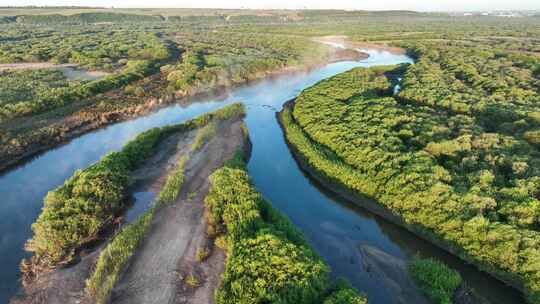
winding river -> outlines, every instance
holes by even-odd
[[[116,124],[80,137],[58,148],[47,152],[19,167],[0,176],[0,260],[2,264],[0,275],[0,303],[6,303],[19,289],[19,263],[26,254],[23,249],[25,241],[31,236],[31,225],[40,213],[43,198],[47,192],[60,185],[78,169],[86,167],[95,162],[108,152],[118,150],[138,133],[151,128],[180,122],[239,100],[247,105],[247,123],[253,145],[253,151],[248,167],[257,189],[299,227],[316,250],[331,265],[334,275],[347,278],[356,288],[367,294],[372,304],[387,304],[393,302],[378,280],[362,266],[359,247],[363,245],[374,247],[400,259],[410,259],[417,254],[424,257],[437,257],[460,271],[468,284],[494,304],[518,303],[522,301],[519,293],[450,255],[421,240],[404,230],[375,216],[360,208],[330,195],[316,185],[300,170],[288,149],[274,113],[282,108],[282,104],[298,95],[303,89],[321,80],[355,67],[394,64],[413,61],[408,57],[375,50],[364,50],[371,55],[368,59],[356,62],[339,62],[309,71],[280,75],[231,90],[226,97],[219,99],[205,98],[186,106],[176,105],[162,109],[147,116]]]

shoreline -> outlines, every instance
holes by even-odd
[[[13,154],[0,161],[0,176],[6,174],[48,151],[62,146],[69,143],[72,140],[88,133],[93,132],[113,124],[127,121],[148,115],[163,108],[176,105],[185,105],[196,101],[196,99],[208,97],[216,97],[218,99],[229,91],[235,89],[261,81],[267,80],[287,74],[294,73],[308,72],[326,65],[342,61],[367,59],[369,55],[365,53],[357,51],[359,57],[350,58],[345,56],[327,60],[323,62],[311,63],[301,66],[286,66],[276,70],[267,71],[263,74],[259,76],[239,82],[232,83],[229,85],[222,85],[198,91],[195,91],[180,97],[162,96],[164,95],[148,97],[144,103],[127,107],[123,109],[108,112],[98,113],[99,116],[89,120],[83,121],[67,131],[62,131],[62,137],[56,137],[50,138],[51,142],[45,144],[33,143],[23,148],[23,152],[19,154]],[[67,120],[70,116],[61,119],[60,122]]]
[[[349,37],[344,35],[333,35],[329,36],[316,37],[312,40],[324,44],[337,45],[341,45],[348,49],[356,49],[360,51],[367,49],[372,49],[389,52],[389,53],[397,55],[407,55],[407,50],[402,48],[396,47],[391,46],[385,43],[363,42],[355,41],[351,41]]]
[[[372,198],[359,193],[354,192],[342,185],[331,180],[322,173],[311,167],[309,163],[298,149],[287,139],[287,128],[283,125],[282,118],[283,110],[288,109],[293,110],[296,97],[284,103],[282,111],[276,113],[276,117],[283,133],[284,138],[293,157],[299,166],[309,177],[314,179],[318,183],[326,190],[380,217],[389,222],[407,230],[419,238],[447,252],[463,261],[464,263],[469,264],[513,289],[519,291],[525,302],[525,290],[523,284],[516,279],[508,279],[503,276],[506,275],[512,277],[512,273],[503,273],[487,265],[475,261],[474,258],[468,256],[450,243],[427,231],[422,226],[407,224],[400,215],[396,214]]]

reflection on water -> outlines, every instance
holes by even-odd
[[[133,196],[134,201],[132,206],[128,210],[124,216],[124,220],[128,223],[130,223],[137,219],[141,215],[145,213],[153,206],[154,200],[156,197],[156,193],[152,192],[135,192]]]
[[[361,62],[339,62],[308,72],[282,75],[247,85],[233,90],[221,99],[205,98],[187,106],[172,106],[140,118],[116,124],[80,137],[61,147],[41,155],[30,162],[0,177],[0,196],[3,200],[0,206],[0,258],[4,267],[0,275],[0,302],[4,302],[18,290],[19,262],[26,255],[23,249],[24,242],[31,236],[31,225],[39,214],[45,194],[59,185],[77,169],[83,168],[95,162],[108,152],[119,150],[122,145],[139,133],[151,128],[180,122],[238,101],[245,102],[247,109],[247,123],[253,145],[253,152],[248,167],[257,188],[294,222],[300,228],[317,251],[331,266],[335,275],[346,277],[360,290],[368,294],[371,303],[377,304],[388,303],[388,296],[360,266],[358,246],[364,244],[372,245],[394,256],[407,259],[416,254],[441,257],[460,270],[475,288],[500,300],[493,303],[508,303],[507,299],[511,298],[513,303],[518,303],[516,292],[495,282],[486,275],[466,266],[462,263],[410,234],[358,208],[326,194],[310,182],[298,167],[288,150],[274,113],[282,109],[282,103],[295,97],[305,88],[321,80],[355,67],[412,62],[410,58],[385,52],[367,50],[371,57]],[[138,203],[126,215],[133,218],[151,206],[153,198],[148,191],[136,194]]]

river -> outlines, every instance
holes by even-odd
[[[281,109],[284,102],[295,97],[304,89],[319,81],[355,67],[394,64],[413,61],[409,57],[376,50],[364,50],[371,55],[368,59],[356,62],[351,61],[334,63],[310,71],[279,75],[236,88],[220,99],[204,98],[186,106],[174,105],[136,119],[116,124],[82,136],[58,148],[51,150],[0,176],[0,232],[0,259],[3,268],[0,274],[0,303],[6,303],[19,289],[19,264],[22,258],[27,256],[23,248],[25,242],[31,235],[31,225],[40,213],[43,199],[47,192],[60,185],[78,169],[86,167],[95,162],[108,152],[119,150],[125,143],[141,132],[151,128],[180,122],[238,101],[245,103],[247,110],[246,120],[253,145],[253,150],[248,169],[258,190],[299,227],[316,250],[330,264],[334,275],[346,277],[356,288],[367,294],[372,304],[391,304],[387,292],[362,268],[358,259],[359,245],[370,245],[398,258],[409,259],[418,254],[424,257],[437,257],[460,271],[466,282],[494,304],[518,303],[522,301],[519,293],[450,255],[421,240],[404,230],[381,219],[358,207],[327,194],[316,185],[300,170],[288,149],[274,113]]]

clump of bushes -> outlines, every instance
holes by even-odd
[[[540,201],[538,195],[540,171],[534,166],[540,164],[540,155],[536,147],[523,140],[520,135],[510,136],[499,130],[487,131],[486,126],[473,115],[451,112],[430,103],[412,102],[402,96],[374,96],[368,91],[384,88],[384,81],[369,81],[378,77],[385,77],[381,67],[374,70],[359,68],[333,77],[305,90],[297,99],[293,109],[285,108],[280,117],[287,139],[300,159],[312,168],[314,173],[352,192],[373,198],[394,214],[401,217],[408,228],[453,252],[458,256],[514,286],[520,286],[530,303],[540,303],[540,270],[535,266],[540,258],[540,251],[535,249],[540,243]],[[537,134],[531,131],[524,133],[530,142],[534,142]],[[405,76],[404,91],[408,90]]]
[[[462,278],[458,272],[450,268],[441,262],[433,259],[414,259],[409,265],[409,271],[416,282],[423,291],[434,303],[441,304],[451,304],[455,292],[462,285]]]
[[[49,268],[68,263],[72,261],[77,250],[86,244],[96,239],[101,231],[110,225],[119,212],[126,208],[126,198],[130,172],[137,168],[142,162],[155,152],[156,148],[161,141],[172,133],[185,131],[204,126],[214,119],[226,119],[236,116],[244,115],[244,107],[240,104],[234,104],[220,110],[206,114],[181,124],[152,129],[141,134],[125,145],[121,151],[111,153],[95,164],[86,169],[77,171],[65,184],[51,192],[46,196],[42,212],[32,227],[34,235],[27,243],[26,249],[34,253],[31,264]],[[163,191],[163,199],[177,195],[177,191]],[[182,176],[173,176],[171,183],[182,182]]]
[[[540,145],[540,130],[533,130],[535,131],[530,131],[526,132],[523,134],[523,138],[528,142],[533,145]]]
[[[303,235],[283,216],[269,205],[254,188],[242,164],[236,160],[225,167],[216,171],[211,177],[212,188],[206,199],[207,215],[210,225],[214,226],[213,231],[226,236],[228,256],[221,285],[216,292],[216,302],[221,304],[228,303],[309,303],[322,302],[329,292],[329,268],[314,252],[305,241]]]
[[[336,285],[336,287],[324,301],[323,304],[367,304],[368,302],[365,296],[361,295],[354,289],[350,287],[349,283],[343,280],[339,280]]]

